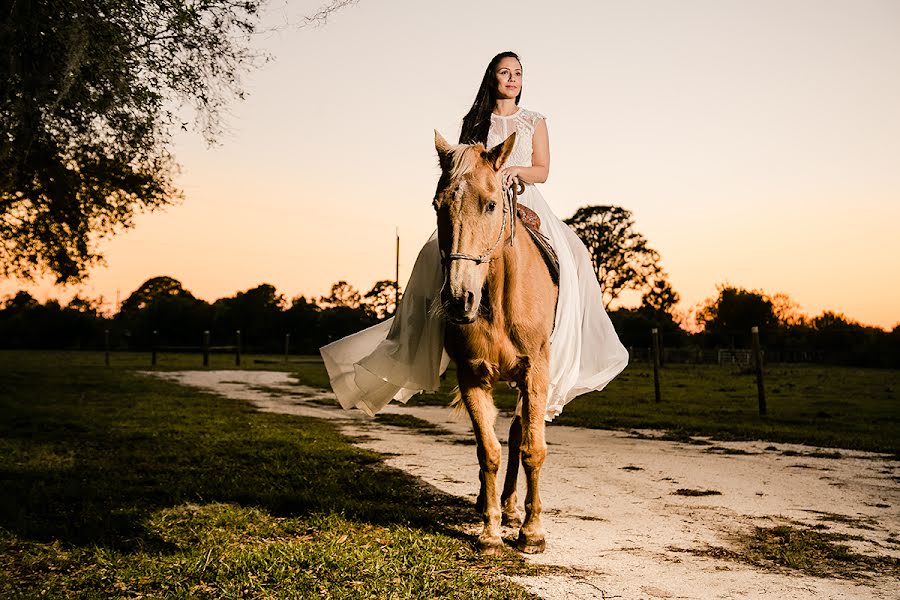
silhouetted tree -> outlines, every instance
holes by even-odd
[[[351,285],[342,280],[333,284],[329,295],[320,298],[319,303],[322,307],[327,308],[346,307],[354,309],[358,308],[361,301],[361,297],[358,291]]]
[[[164,345],[199,345],[203,331],[210,328],[212,321],[212,310],[208,303],[195,297],[183,287],[180,281],[168,276],[157,276],[146,281],[123,302],[115,319],[116,328],[115,337],[117,344],[125,347],[148,348],[153,340],[153,331],[157,331],[157,341]]]
[[[350,334],[355,333],[378,322],[374,316],[361,307],[337,306],[321,311],[320,324],[322,335],[320,346]]]
[[[381,280],[374,284],[373,288],[364,295],[362,302],[367,310],[379,319],[383,319],[394,313],[396,308],[396,293],[395,282],[391,280]]]
[[[236,330],[241,330],[243,342],[250,348],[265,348],[269,350],[277,350],[277,340],[283,335],[282,316],[285,301],[282,295],[278,294],[274,286],[267,284],[262,284],[244,292],[238,292],[234,297],[219,299],[213,305],[215,313],[214,324],[214,334],[222,341],[231,340]]]
[[[655,277],[650,283],[650,288],[642,295],[642,307],[646,307],[659,312],[671,314],[675,306],[680,301],[680,296],[672,287],[664,271],[660,270]]]
[[[180,281],[168,276],[157,276],[147,280],[138,287],[120,306],[120,313],[136,313],[147,308],[153,303],[162,298],[184,297],[193,298],[192,294],[183,287]]]
[[[17,2],[3,3],[0,47],[5,49],[0,71],[0,272],[29,278],[39,272],[50,272],[60,282],[78,281],[100,257],[97,241],[131,225],[136,212],[164,207],[180,196],[173,183],[175,165],[169,150],[173,130],[185,127],[176,108],[187,103],[196,109],[199,127],[210,142],[221,130],[220,115],[230,99],[243,96],[239,76],[255,59],[248,42],[257,25],[261,0],[171,0],[58,0],[51,2]]]
[[[650,289],[654,281],[661,280],[660,255],[650,247],[644,236],[635,230],[632,212],[617,206],[586,206],[578,209],[574,215],[565,221],[575,232],[587,247],[603,293],[604,306],[607,307],[626,290],[644,291]]]
[[[674,320],[673,315],[666,311],[658,310],[646,305],[629,309],[621,308],[608,313],[621,342],[627,347],[646,348],[652,347],[651,330],[656,327],[660,332],[665,347],[680,347],[686,345],[690,335]]]
[[[99,346],[106,321],[93,310],[84,309],[79,302],[70,303],[65,309],[55,300],[48,300],[43,305],[26,292],[19,292],[4,303],[0,309],[0,345],[5,348],[54,349],[75,349]]]
[[[321,309],[317,304],[309,300],[304,296],[300,296],[293,299],[290,307],[284,313],[285,333],[291,333],[291,352],[295,353],[312,354],[317,352],[318,348],[326,343],[327,338],[323,333],[320,325],[321,315]]]
[[[808,320],[807,317],[800,312],[800,305],[787,294],[783,293],[776,293],[770,297],[775,315],[782,327],[787,327],[805,324]]]
[[[721,285],[717,287],[718,297],[707,299],[698,311],[697,320],[703,327],[708,341],[715,345],[729,345],[735,347],[749,347],[751,326],[759,326],[761,340],[775,330],[779,324],[771,300],[761,292],[748,290],[727,285]]]
[[[92,316],[97,317],[99,316],[100,307],[102,306],[102,300],[94,300],[82,298],[76,294],[69,302],[66,306],[66,309]]]
[[[882,363],[877,351],[879,338],[887,338],[886,333],[879,329],[864,326],[842,314],[826,311],[819,316],[812,319],[812,344],[818,349],[824,352],[827,361],[854,365],[877,364]]]
[[[303,26],[321,26],[326,24],[329,17],[340,9],[357,4],[359,0],[331,0],[320,7],[316,12],[306,16],[303,19]]]
[[[24,291],[19,291],[5,302],[3,309],[11,315],[21,314],[34,309],[40,306],[40,302],[29,293]]]

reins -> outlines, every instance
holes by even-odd
[[[509,218],[510,226],[509,224],[510,231],[509,242],[511,246],[515,237],[517,202],[518,195],[524,193],[525,187],[522,182],[518,182],[518,186],[514,185],[509,187],[504,187],[502,192],[504,196],[503,218],[497,240],[486,252],[479,256],[475,256],[458,252],[447,255],[442,255],[442,262],[446,268],[452,260],[469,260],[479,264],[492,261],[495,259],[492,255],[502,241],[506,228],[507,218]]]

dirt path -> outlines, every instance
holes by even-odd
[[[900,463],[875,454],[840,450],[841,458],[808,456],[816,449],[797,445],[749,442],[700,445],[644,439],[623,432],[552,426],[548,427],[549,456],[542,473],[547,551],[527,560],[559,568],[559,575],[513,578],[545,599],[567,598],[736,598],[745,599],[900,598],[900,582],[895,576],[879,575],[846,579],[812,577],[788,570],[777,572],[687,551],[716,547],[737,548],[735,540],[759,527],[782,525],[826,525],[827,531],[854,535],[860,539],[845,542],[852,550],[869,555],[900,557]],[[366,437],[359,445],[388,455],[387,464],[407,471],[445,492],[474,499],[478,488],[477,466],[469,419],[446,408],[390,406],[386,413],[417,416],[446,430],[446,435],[429,435],[420,430],[377,423],[356,410],[348,412],[321,402],[334,400],[332,394],[299,385],[286,373],[251,371],[190,371],[161,373],[155,375],[253,403],[261,410],[336,420],[346,434]],[[721,494],[689,498],[674,494],[678,489],[713,490]],[[498,434],[504,442],[509,419],[498,419]]]

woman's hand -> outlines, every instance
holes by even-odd
[[[519,176],[525,168],[522,167],[515,166],[513,167],[508,167],[501,170],[501,180],[504,186],[508,188],[519,184]]]

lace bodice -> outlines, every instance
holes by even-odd
[[[542,114],[519,107],[516,113],[508,116],[491,115],[491,124],[488,135],[486,147],[490,148],[504,141],[513,131],[518,132],[513,150],[504,166],[521,166],[528,167],[532,166],[532,141],[535,128],[538,121],[546,118]]]

